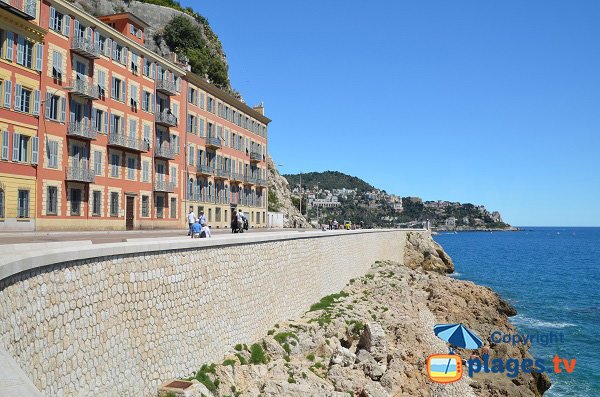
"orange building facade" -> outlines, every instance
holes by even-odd
[[[19,97],[14,94],[5,97],[20,101],[19,108],[0,106],[0,130],[8,131],[7,143],[11,153],[0,160],[0,230],[122,230],[184,227],[188,206],[193,206],[195,211],[204,210],[212,227],[227,228],[232,208],[243,209],[254,227],[265,226],[267,202],[266,169],[267,126],[270,121],[260,109],[251,108],[188,71],[185,66],[168,61],[144,47],[144,22],[128,12],[96,18],[61,0],[37,1],[35,19],[18,19],[14,14],[7,19],[28,26],[33,47],[31,71],[3,57],[0,64],[0,78],[25,93]],[[15,133],[20,151],[12,152]],[[30,97],[31,104],[27,107],[23,95]],[[5,131],[0,137],[4,148]]]

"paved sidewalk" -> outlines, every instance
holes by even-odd
[[[25,373],[19,366],[9,353],[0,348],[0,397],[42,397],[42,393],[37,390],[37,389]]]
[[[174,230],[144,230],[122,231],[71,231],[27,232],[6,232],[0,233],[0,245],[11,244],[52,242],[77,241],[89,240],[94,244],[124,242],[128,239],[155,238],[165,237],[166,238],[188,238],[186,229],[178,229]],[[294,231],[292,230],[302,231],[306,229],[280,229],[258,228],[249,230],[244,233],[260,233],[282,231]],[[223,234],[227,233],[231,234],[231,229],[210,229],[213,235]]]

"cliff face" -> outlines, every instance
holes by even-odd
[[[526,347],[490,343],[489,336],[493,331],[516,333],[506,315],[513,315],[515,310],[490,289],[442,275],[452,267],[447,263],[445,270],[436,260],[428,261],[420,258],[434,257],[436,251],[441,262],[444,258],[428,235],[416,244],[413,235],[407,255],[416,265],[406,266],[390,262],[376,262],[371,271],[362,278],[354,280],[341,292],[324,298],[300,319],[278,324],[252,346],[238,345],[220,366],[206,367],[195,376],[210,387],[203,391],[208,396],[236,395],[273,397],[278,396],[384,397],[399,396],[541,396],[550,385],[546,375],[521,374],[513,379],[501,374],[475,374],[471,379],[466,372],[460,381],[444,385],[430,382],[425,369],[426,358],[432,354],[446,354],[447,345],[433,334],[433,326],[438,323],[462,323],[488,342],[491,357],[523,359],[530,356]],[[468,360],[471,351],[457,350],[457,354]],[[435,262],[431,272],[423,269]],[[415,247],[420,247],[424,250],[417,256]]]
[[[291,194],[288,181],[280,175],[271,157],[268,157],[268,173],[269,197],[269,210],[281,212],[284,214],[284,227],[291,227],[308,228],[312,227],[300,212],[293,204],[291,198]]]

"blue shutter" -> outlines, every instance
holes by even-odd
[[[94,44],[97,50],[98,49],[100,48],[100,35],[98,31],[94,32]]]
[[[152,79],[156,79],[156,64],[152,63],[151,66],[151,75]]]
[[[65,97],[61,97],[61,111],[60,120],[61,122],[65,122],[66,116],[66,99]]]
[[[152,93],[150,97],[151,103],[151,112],[155,113],[155,95],[153,94]]]
[[[13,136],[13,149],[12,160],[15,161],[19,160],[19,148],[20,134],[16,133],[14,133]]]
[[[90,125],[88,124],[90,119],[90,111],[91,113],[90,105],[91,104],[87,103],[85,104],[84,105],[84,113],[83,122],[85,126],[86,126]]]
[[[4,160],[9,160],[9,132],[7,131],[3,131],[2,134],[2,140],[1,159]]]
[[[46,92],[45,99],[45,117],[47,120],[50,116],[51,108],[51,101],[52,95],[48,92]]]
[[[20,84],[16,84],[15,87],[15,97],[14,110],[22,111],[21,110],[21,90],[22,88]]]
[[[123,48],[122,59],[122,63],[126,65],[127,65],[128,57],[128,50],[125,46],[125,48]]]
[[[6,32],[6,59],[13,61],[14,41],[14,33],[12,32]]]
[[[148,111],[148,105],[147,96],[145,91],[142,91],[142,110]]]
[[[51,29],[53,29],[55,25],[56,11],[54,7],[50,6],[50,10],[49,27]]]
[[[68,37],[70,36],[70,26],[71,18],[69,15],[65,15],[64,17],[64,21],[63,34]]]
[[[42,44],[38,43],[36,43],[34,49],[35,47],[35,70],[40,71],[42,70],[42,64],[43,48]]]
[[[70,122],[73,123],[76,121],[75,118],[75,114],[74,109],[75,107],[73,99],[71,99],[70,104]]]
[[[91,125],[94,130],[95,130],[97,117],[97,110],[96,108],[92,108],[91,111]]]
[[[38,164],[39,150],[39,138],[37,137],[32,137],[32,150],[31,155],[32,153],[31,163],[34,164]]]
[[[109,122],[108,117],[109,116],[108,111],[106,111],[103,113],[104,117],[104,124],[103,129],[104,127],[104,133],[107,134],[108,132],[108,126]]]
[[[108,38],[107,37],[105,44],[105,49],[104,54],[105,56],[110,57],[111,53],[112,43],[112,39]]]
[[[4,82],[4,91],[5,89],[4,106],[8,108],[12,107],[11,106],[12,96],[12,81],[8,80]]]
[[[34,98],[33,115],[39,115],[40,107],[40,91],[38,90],[34,90]]]
[[[114,61],[117,57],[118,47],[115,42],[112,49],[112,58]]]
[[[126,95],[126,86],[125,81],[122,81],[121,84],[121,96],[120,100],[123,101],[125,101]]]
[[[116,99],[115,86],[116,82],[115,81],[115,77],[111,77],[111,98]]]
[[[75,35],[78,39],[79,37],[80,24],[79,21],[75,19],[74,22],[74,37]]]
[[[24,61],[24,40],[23,36],[19,35],[18,37],[17,44],[17,62],[18,64],[23,65]]]

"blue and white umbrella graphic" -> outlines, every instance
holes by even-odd
[[[439,324],[434,326],[434,332],[437,337],[447,342],[456,347],[470,349],[476,349],[484,345],[481,339],[471,331],[461,324]]]

